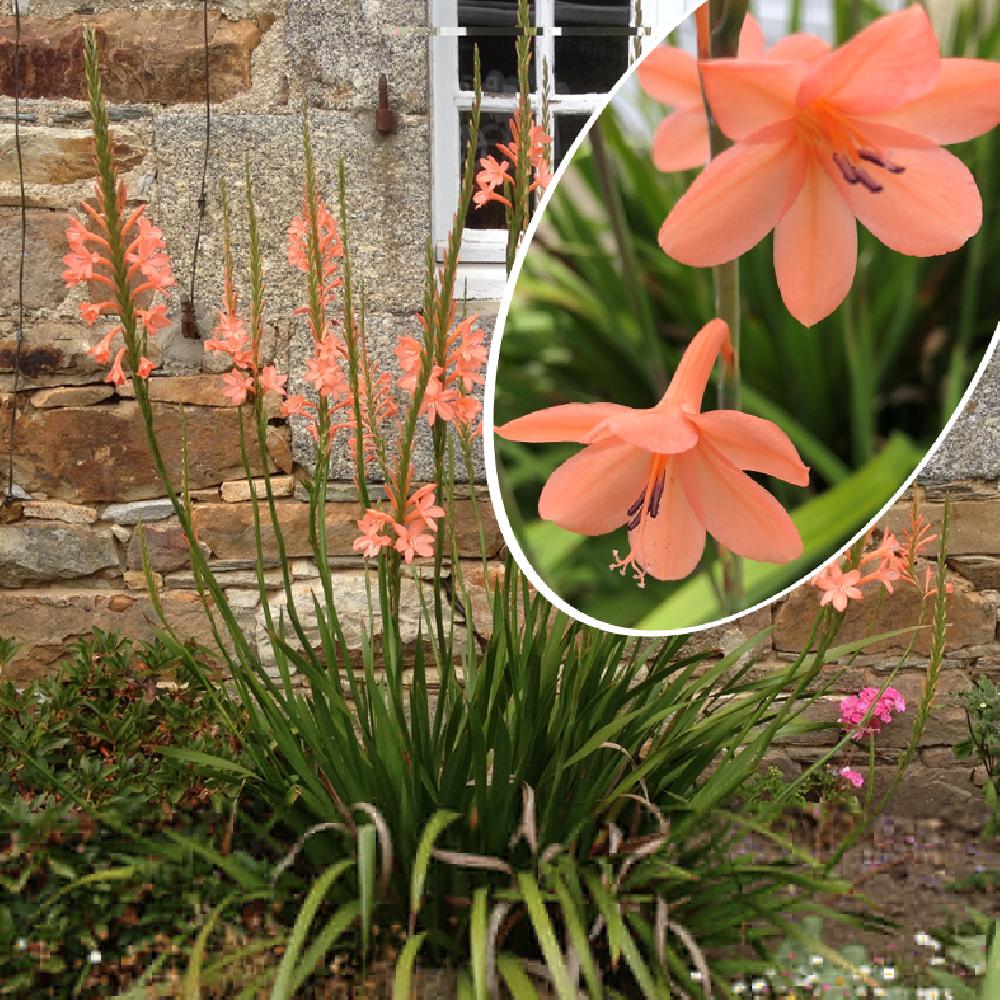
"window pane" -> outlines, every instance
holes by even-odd
[[[509,114],[489,113],[483,112],[481,119],[476,158],[477,162],[476,168],[478,173],[480,158],[493,155],[502,163],[505,158],[496,150],[497,142],[510,142]],[[505,229],[505,207],[500,202],[491,202],[478,209],[474,204],[470,204],[464,226],[471,229]],[[460,176],[464,165],[464,157],[469,134],[471,116],[468,111],[461,111],[460,116],[460,159],[457,168]]]
[[[627,70],[631,38],[626,34],[600,29],[622,29],[630,24],[631,0],[555,0],[555,23],[565,33],[555,39],[555,92],[559,94],[606,93]]]
[[[458,26],[474,29],[469,36],[458,38],[459,64],[459,87],[464,90],[473,90],[473,55],[475,46],[479,45],[483,89],[484,93],[517,95],[517,70],[515,44],[517,25],[517,0],[458,0]],[[529,3],[529,16],[534,24],[534,3]],[[534,75],[532,71],[532,86],[534,86]]]
[[[554,140],[556,163],[560,162],[588,121],[590,116],[586,114],[557,114],[555,117]]]

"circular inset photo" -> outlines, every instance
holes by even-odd
[[[486,416],[492,416],[491,485],[508,541],[533,579],[569,611],[612,628],[657,632],[691,630],[772,600],[844,548],[910,480],[961,404],[991,348],[1000,311],[1000,289],[989,273],[1000,250],[1000,156],[994,131],[1000,120],[1000,39],[948,5],[834,4],[807,2],[785,23],[732,15],[745,4],[705,5],[673,35],[645,53],[568,155],[522,245],[493,349]]]

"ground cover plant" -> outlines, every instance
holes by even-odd
[[[683,637],[641,642],[582,626],[533,593],[511,559],[498,571],[484,564],[488,613],[477,634],[458,618],[455,598],[473,605],[454,543],[455,469],[470,465],[478,411],[474,390],[482,363],[481,339],[455,294],[458,225],[440,269],[429,250],[421,336],[399,341],[396,370],[377,370],[366,336],[364,298],[352,266],[348,176],[334,168],[335,194],[321,192],[304,113],[303,193],[290,196],[288,262],[303,275],[303,314],[316,346],[306,371],[314,393],[288,394],[284,373],[259,363],[259,337],[267,304],[250,164],[241,185],[220,191],[226,217],[225,292],[213,346],[233,359],[224,383],[247,426],[264,427],[268,393],[313,427],[316,463],[309,478],[311,542],[320,582],[308,593],[293,587],[269,475],[255,496],[258,582],[267,616],[267,650],[250,645],[197,540],[182,467],[175,479],[161,456],[150,400],[146,338],[155,333],[172,278],[163,235],[118,183],[92,34],[85,39],[87,79],[97,161],[98,198],[70,228],[66,280],[86,286],[83,319],[107,326],[96,348],[115,382],[130,377],[155,461],[188,541],[192,568],[218,641],[210,654],[187,646],[164,615],[157,650],[198,697],[198,719],[211,715],[212,733],[156,746],[156,757],[218,790],[225,808],[202,829],[148,830],[115,819],[114,802],[92,802],[37,729],[21,726],[23,697],[3,728],[13,767],[75,810],[134,845],[133,857],[191,858],[210,867],[212,882],[185,940],[180,995],[307,996],[331,980],[361,996],[374,967],[392,967],[386,992],[407,998],[421,966],[449,970],[459,996],[651,997],[728,995],[735,977],[767,971],[772,946],[786,935],[807,939],[802,917],[824,911],[847,887],[830,860],[819,860],[782,833],[780,818],[820,771],[842,767],[857,734],[878,730],[895,674],[842,724],[825,724],[809,714],[854,657],[880,636],[837,645],[842,602],[860,599],[846,580],[878,570],[868,589],[906,581],[923,589],[918,628],[934,634],[922,697],[913,711],[908,754],[919,746],[943,662],[947,607],[946,537],[936,562],[881,537],[874,565],[861,545],[823,578],[812,631],[800,655],[771,671],[754,670],[754,636],[724,656],[688,648]],[[330,464],[335,448],[353,456],[358,498],[356,549],[367,558],[370,595],[360,651],[349,649],[323,530]],[[840,735],[800,777],[765,798],[744,795],[776,739],[830,727]],[[22,922],[34,925],[71,892],[53,882],[20,901]],[[430,434],[435,476],[418,484],[411,461],[419,428]],[[155,961],[138,971],[129,994],[177,989]],[[264,530],[272,533],[284,586],[276,602],[266,588]],[[235,941],[226,933],[246,911],[270,913],[256,939]],[[76,968],[40,970],[26,929],[18,975],[80,975]],[[417,642],[405,642],[398,613],[404,601],[419,602],[422,624]],[[469,142],[457,219],[463,219],[475,185],[474,142]],[[85,873],[85,888],[118,882],[119,858]],[[239,238],[249,246],[250,275],[233,274],[231,246]],[[531,163],[531,128],[520,127],[515,142],[518,163]],[[739,850],[749,832],[770,845],[771,857]],[[524,168],[509,200],[517,205],[534,181]],[[387,485],[381,503],[367,486],[371,474]],[[159,608],[157,582],[146,561],[153,606]],[[527,33],[517,42],[526,66]]]
[[[897,238],[861,212],[892,250],[859,224],[857,252],[850,251],[855,224],[833,197],[816,243],[799,239],[796,253],[763,232],[745,233],[755,216],[740,205],[769,206],[769,191],[783,190],[762,140],[761,170],[735,171],[732,191],[712,179],[753,153],[753,142],[724,149],[729,140],[715,128],[710,134],[694,55],[676,49],[679,37],[651,53],[590,131],[552,194],[518,275],[500,347],[493,418],[504,509],[526,558],[553,591],[571,606],[607,624],[652,629],[684,628],[772,597],[840,549],[900,487],[947,423],[994,335],[1000,307],[984,266],[997,242],[995,135],[991,132],[948,148],[970,170],[982,195],[983,227],[955,253]],[[627,501],[615,522],[570,516],[550,495],[561,463],[609,441],[610,424],[588,435],[573,427],[510,440],[503,429],[562,404],[664,406],[661,397],[691,338],[714,317],[727,321],[737,362],[720,363],[721,378],[705,394],[702,417],[739,409],[770,422],[787,436],[809,476],[771,459],[754,477],[790,513],[805,553],[789,559],[789,548],[756,553],[728,582],[717,550],[740,544],[721,530],[719,517],[694,574],[657,564]],[[711,55],[733,56],[742,37],[740,60],[714,59],[708,79],[719,120],[731,138],[746,135],[738,87],[765,75],[772,83],[783,71],[774,67],[818,41],[799,37],[803,6],[794,4],[786,38],[766,52],[759,30],[743,26],[743,4],[714,5]],[[1000,12],[993,2],[928,5],[946,64],[951,57],[977,57],[985,75],[999,72]],[[846,57],[867,32],[878,30],[883,7],[873,3],[834,3],[834,40]],[[906,177],[861,160],[877,193],[843,182],[862,211],[891,196],[891,186]],[[822,258],[843,235],[844,267],[823,269],[798,283],[775,269],[775,246],[786,271]],[[696,521],[683,520],[690,535],[710,513],[693,474],[680,476]],[[651,576],[614,572],[631,547]],[[596,474],[576,495],[612,505]],[[911,215],[925,236],[937,215],[931,210]],[[727,245],[743,253],[735,263],[710,256]],[[709,136],[720,167],[694,173],[708,161]],[[795,161],[795,151],[773,157],[776,171]],[[892,17],[920,21],[920,4]],[[628,478],[622,460],[604,483]],[[723,373],[739,368],[739,394]],[[738,188],[743,181],[761,184],[753,193]],[[749,519],[721,518],[721,529]],[[976,221],[954,236],[952,250]]]

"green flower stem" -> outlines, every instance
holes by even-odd
[[[722,409],[741,410],[741,319],[740,262],[738,258],[713,269],[713,281],[715,292],[716,316],[728,323],[733,350],[732,359],[721,361],[718,382],[718,407]],[[727,58],[737,56],[740,33],[748,10],[748,0],[712,0],[710,7],[710,35],[706,36],[704,14],[699,21],[699,57]],[[718,551],[722,572],[722,602],[725,613],[734,613],[742,609],[745,603],[742,559],[719,544]],[[730,144],[717,125],[707,101],[705,105],[710,124],[711,150],[713,158],[721,154]]]

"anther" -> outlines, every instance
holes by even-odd
[[[884,190],[883,186],[877,183],[862,167],[854,165],[846,157],[836,152],[832,158],[840,170],[846,182],[852,185],[861,184],[872,193],[879,193]]]
[[[648,511],[650,517],[655,519],[658,515],[660,510],[660,504],[665,485],[665,478],[662,474],[657,480],[653,487],[649,500]]]
[[[859,158],[883,169],[894,175],[902,174],[906,172],[906,168],[897,164],[894,164],[870,150],[866,149],[860,149],[858,153]]]
[[[631,517],[638,513],[641,509],[645,499],[646,493],[645,488],[637,499],[628,509],[627,514]]]

